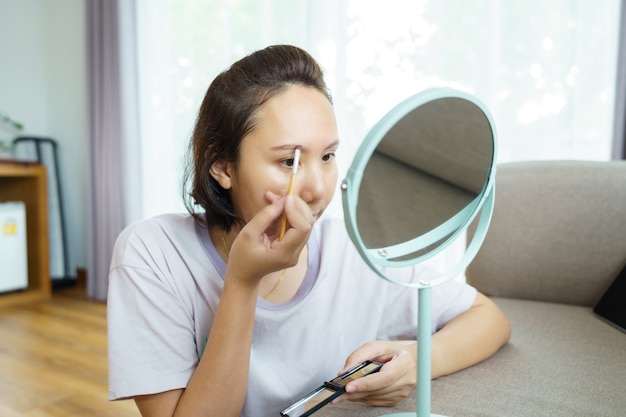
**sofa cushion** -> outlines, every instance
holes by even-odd
[[[467,269],[466,275],[469,282],[488,295],[593,306],[626,262],[626,161],[533,161],[502,164],[497,166],[494,214],[486,238],[476,257]]]
[[[626,379],[626,334],[600,320],[587,307],[513,299],[493,298],[511,321],[513,331],[511,340],[492,357],[481,363],[452,375],[434,380],[432,387],[432,412],[452,417],[493,416],[521,417],[548,416],[552,417],[595,416],[617,417],[623,415],[626,405],[624,386]],[[380,416],[396,412],[416,412],[414,393],[398,406],[391,408],[366,407],[360,404],[344,403],[324,408],[316,417],[346,417],[350,416],[369,417]]]
[[[433,383],[434,412],[454,416],[553,416],[617,416],[626,410],[626,398],[624,387],[626,379],[626,334],[602,321],[587,307],[521,300],[493,298],[511,322],[513,332],[510,342],[491,358],[473,367],[453,375],[439,379]]]

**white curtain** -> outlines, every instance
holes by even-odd
[[[126,133],[113,139],[106,161],[96,148],[92,181],[105,193],[92,199],[95,219],[110,218],[111,227],[95,222],[93,228],[111,236],[131,220],[184,209],[181,198],[181,180],[183,157],[200,102],[212,78],[236,59],[270,44],[287,43],[304,47],[321,62],[333,93],[341,140],[338,161],[343,176],[360,142],[376,120],[403,98],[429,87],[449,86],[472,93],[486,104],[495,120],[499,143],[498,161],[541,159],[610,159],[613,140],[620,1],[553,0],[547,8],[542,0],[508,2],[497,0],[392,0],[385,2],[370,0],[136,0],[136,17],[139,116],[125,110],[123,115],[141,123],[130,135],[122,120],[115,120],[104,130],[117,126]],[[125,207],[121,194],[110,190],[100,175],[124,189],[133,191],[135,207]],[[103,275],[110,238],[90,251],[98,260],[99,280]],[[113,165],[138,153],[131,171],[112,171]],[[341,214],[340,200],[336,197],[329,211]],[[123,46],[128,38],[134,46],[133,33],[125,32]],[[115,209],[124,214],[117,217],[104,211]],[[116,67],[120,63],[102,62]]]
[[[113,245],[118,235],[128,223],[140,217],[140,201],[136,198],[140,180],[139,136],[137,118],[136,54],[134,50],[135,18],[133,0],[87,0],[86,8],[88,96],[87,169],[88,180],[87,223],[87,265],[88,274],[87,291],[89,296],[101,300],[106,299],[108,284],[108,274]]]
[[[212,78],[234,60],[254,50],[272,43],[291,43],[308,49],[324,67],[334,96],[342,143],[339,153],[339,164],[345,172],[359,143],[376,120],[403,98],[429,87],[448,86],[470,92],[486,103],[494,117],[499,136],[499,162],[533,159],[610,159],[612,143],[620,1],[555,0],[547,9],[540,0],[522,2],[437,0],[396,0],[385,2],[370,0],[279,0],[247,1],[189,0],[182,2],[167,0],[138,0],[141,110],[145,162],[142,177],[151,179],[143,184],[144,216],[183,209],[180,197],[180,177],[183,155],[201,99]]]

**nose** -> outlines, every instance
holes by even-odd
[[[299,170],[296,185],[296,190],[298,194],[303,200],[309,204],[316,202],[323,199],[326,193],[326,173],[323,167],[318,164],[307,164]]]

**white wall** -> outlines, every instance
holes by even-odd
[[[86,265],[86,180],[85,176],[86,136],[86,98],[84,0],[0,0],[0,110],[26,126],[23,134],[50,137],[58,141],[62,184],[71,271]]]

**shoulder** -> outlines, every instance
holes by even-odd
[[[339,239],[346,242],[350,240],[346,230],[343,218],[329,215],[330,216],[324,216],[319,220],[315,226],[314,231],[320,242],[327,240]]]
[[[185,214],[164,214],[149,219],[141,220],[130,225],[121,232],[116,241],[113,256],[113,263],[123,263],[122,259],[130,253],[140,253],[151,252],[162,250],[167,247],[177,246],[195,237],[195,220],[191,215]]]
[[[150,218],[138,221],[126,227],[119,236],[118,240],[122,240],[134,237],[151,237],[165,234],[190,232],[194,230],[195,221],[191,215],[185,214],[172,214],[165,214]]]
[[[176,230],[182,227],[193,227],[195,221],[191,215],[187,214],[181,214],[169,213],[138,221],[126,227],[120,236],[127,235],[140,234],[142,235],[149,234],[161,231]]]
[[[347,231],[343,217],[330,216],[321,218],[314,227],[313,236],[319,248],[320,253],[332,254],[333,257],[339,254],[343,254],[339,257],[347,261],[350,259],[351,263],[355,261],[359,263],[362,261],[356,247],[353,243]],[[355,256],[358,258],[353,260],[351,256]]]

